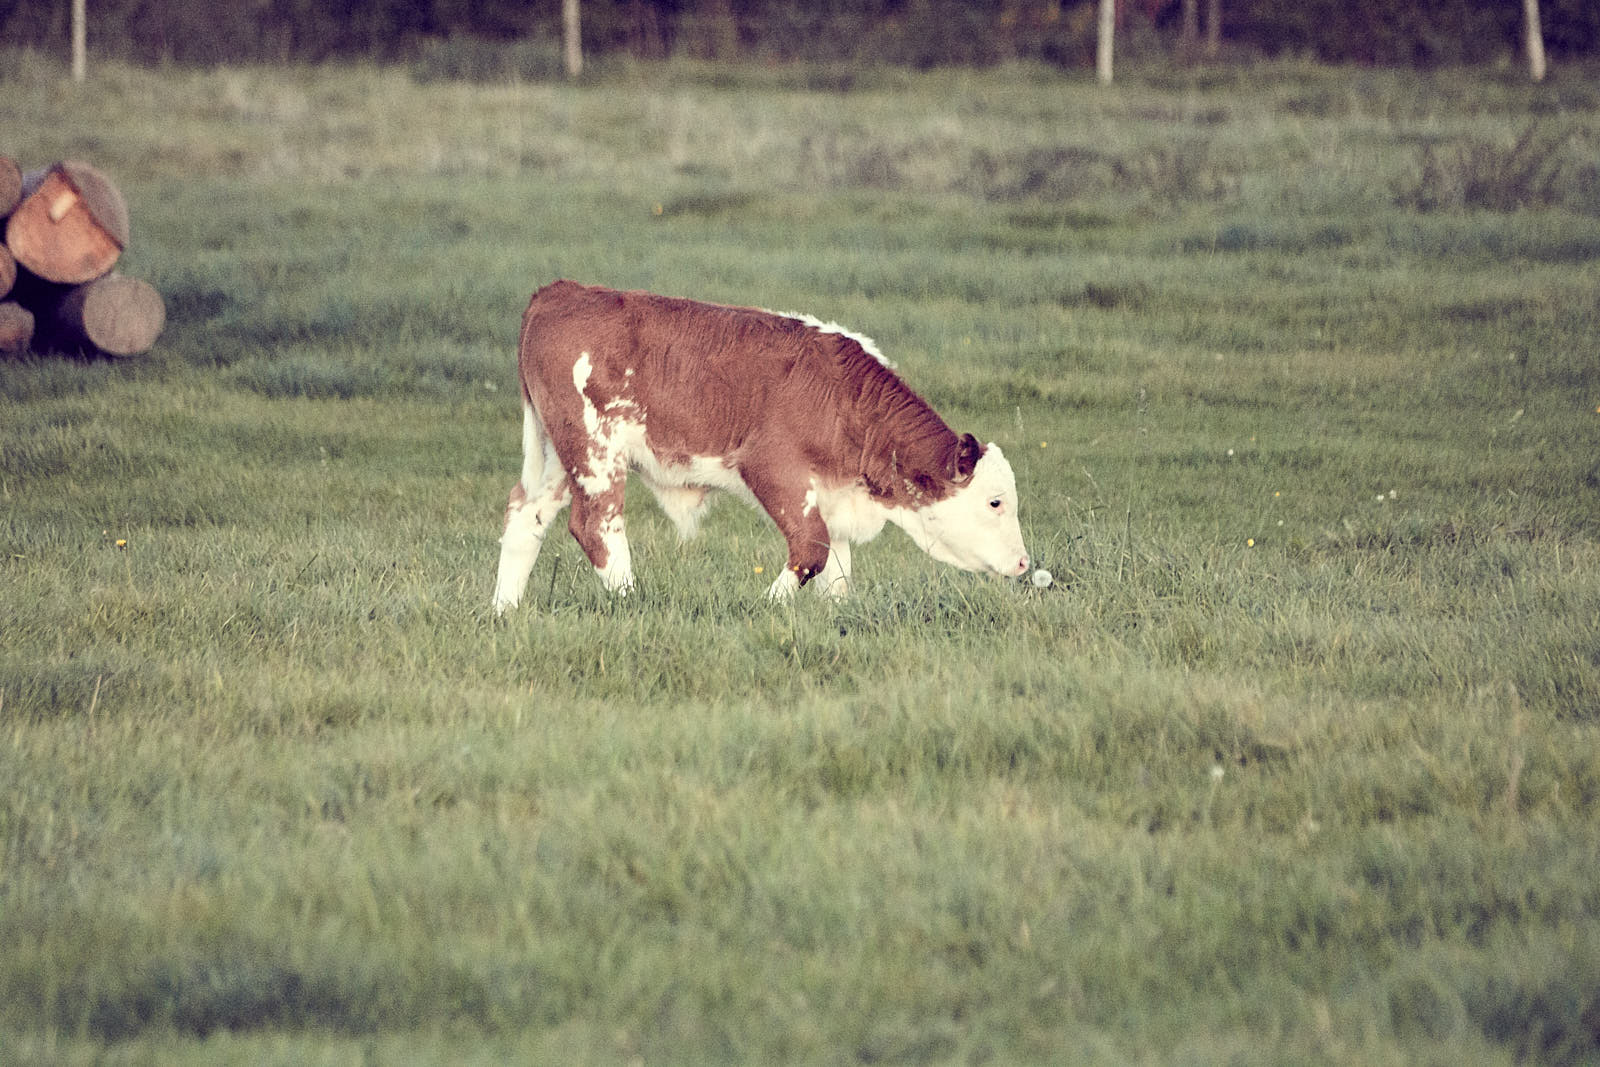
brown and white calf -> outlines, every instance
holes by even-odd
[[[788,564],[768,593],[783,598],[810,580],[824,593],[843,595],[849,588],[850,544],[869,540],[894,521],[931,557],[964,569],[1017,577],[1029,564],[1019,529],[1014,474],[998,446],[957,434],[895,374],[870,340],[812,318],[557,282],[534,293],[523,319],[518,349],[523,408],[523,468],[507,507],[494,604],[499,613],[517,605],[549,525],[570,504],[569,528],[608,589],[624,595],[635,582],[623,516],[624,482],[632,469],[651,490],[684,539],[694,535],[712,490],[726,490],[761,505],[788,542]]]

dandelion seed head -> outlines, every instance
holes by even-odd
[[[1032,574],[1030,579],[1033,586],[1040,589],[1049,587],[1053,582],[1053,576],[1049,571],[1043,568],[1037,568]]]

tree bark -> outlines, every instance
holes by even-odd
[[[19,202],[22,194],[22,173],[17,163],[8,157],[0,156],[0,219],[9,215]]]
[[[1526,49],[1529,63],[1530,75],[1533,81],[1540,82],[1545,78],[1547,71],[1539,4],[1539,0],[1524,0]]]
[[[569,79],[577,79],[581,74],[583,62],[581,36],[580,0],[563,0],[562,4],[565,71]]]
[[[120,274],[113,273],[89,283],[68,289],[50,311],[51,341],[58,346],[68,348],[89,346],[110,356],[129,356],[145,353],[152,347],[164,327],[166,314],[164,302],[158,291],[146,282]]]
[[[1116,18],[1116,0],[1099,0],[1097,54],[1097,79],[1103,85],[1110,85],[1113,80],[1114,50],[1114,38]]]
[[[110,271],[129,240],[128,212],[121,192],[102,174],[88,164],[68,161],[24,177],[24,198],[7,220],[5,241],[18,263],[40,278],[59,283],[74,284],[88,282]]]

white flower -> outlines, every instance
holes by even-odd
[[[1219,782],[1224,778],[1225,772],[1224,767],[1220,764],[1215,764],[1211,767],[1210,774],[1211,779],[1215,782]]]

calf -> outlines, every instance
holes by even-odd
[[[534,294],[523,319],[518,350],[523,406],[523,468],[507,506],[494,603],[497,614],[517,605],[549,525],[570,503],[569,528],[608,590],[624,595],[635,583],[623,516],[624,483],[630,469],[649,487],[684,539],[693,536],[713,490],[727,490],[763,507],[787,541],[788,561],[768,596],[784,598],[809,581],[836,597],[849,591],[850,544],[870,540],[891,520],[934,558],[964,569],[1017,577],[1029,567],[1018,523],[1014,474],[998,446],[954,433],[892,370],[870,340],[814,319],[557,281]]]

